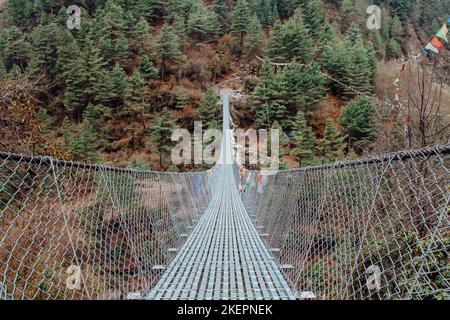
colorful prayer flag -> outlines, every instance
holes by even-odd
[[[443,51],[444,47],[440,40],[436,37],[433,37],[430,43],[440,52]]]
[[[427,46],[426,45],[424,49],[430,51],[437,53],[439,53],[439,50],[430,43],[428,43]]]
[[[436,35],[436,37],[439,37],[437,38],[444,40],[442,41],[448,42],[447,38],[448,30],[447,26],[448,25],[444,24],[441,29],[440,29]]]

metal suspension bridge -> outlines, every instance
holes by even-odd
[[[228,94],[223,94],[223,138],[219,162],[210,171],[194,173],[169,173],[124,169],[0,152],[0,299],[300,299],[304,298],[327,299],[447,299],[450,293],[450,271],[449,266],[450,230],[448,224],[449,192],[448,167],[450,146],[444,146],[394,153],[367,159],[278,172],[270,176],[240,168],[234,160]]]

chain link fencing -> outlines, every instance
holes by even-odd
[[[278,172],[275,176],[262,176],[256,171],[249,171],[240,180],[245,183],[242,199],[251,217],[288,281],[299,298],[328,299],[450,299],[450,286],[449,251],[450,247],[449,210],[449,145],[413,151],[394,153],[365,160],[359,160]]]
[[[195,224],[195,217],[201,213],[211,197],[211,190],[206,173],[159,173],[61,161],[46,157],[34,157],[0,152],[0,299],[128,299],[141,298],[158,280],[176,253],[176,249],[182,246]]]

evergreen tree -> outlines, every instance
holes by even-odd
[[[281,90],[281,81],[280,77],[274,74],[272,64],[268,61],[264,61],[262,68],[260,81],[255,88],[252,95],[253,104],[253,108],[252,110],[255,116],[255,123],[260,128],[270,128],[274,121],[279,121],[282,126],[286,126],[287,116],[287,111],[286,106],[284,106],[280,98]]]
[[[137,115],[137,117],[141,118],[142,124],[144,130],[146,129],[145,118],[145,111],[147,104],[147,99],[149,92],[146,82],[143,76],[139,71],[135,71],[132,75],[129,80],[129,93],[127,96],[127,107]]]
[[[357,8],[352,0],[343,0],[340,8],[341,26],[341,31],[343,31],[347,30],[350,26],[356,19],[358,12],[357,13]]]
[[[40,131],[40,133],[45,135],[49,133],[50,126],[52,121],[46,110],[43,108],[39,108],[39,109],[36,115],[36,119],[39,125]]]
[[[189,96],[186,90],[184,89],[179,89],[176,94],[176,103],[175,107],[178,109],[182,109],[189,105]]]
[[[287,170],[288,168],[287,164],[283,161],[284,158],[286,154],[286,150],[287,146],[289,143],[289,137],[283,132],[283,128],[282,127],[278,121],[274,121],[272,125],[271,129],[275,129],[278,130],[279,134],[279,169],[282,170]],[[271,134],[269,132],[268,136],[269,144],[271,147]]]
[[[19,28],[15,27],[11,27],[2,31],[0,39],[0,57],[2,57],[6,70],[8,71],[15,65],[19,66],[21,70],[24,70],[28,63],[28,60],[30,48],[30,44],[26,41],[22,32]]]
[[[38,74],[45,73],[49,78],[49,80],[53,80],[55,74],[59,39],[59,35],[61,31],[54,23],[45,26],[39,25],[35,28],[31,34],[32,44],[32,58],[30,63],[32,70]]]
[[[372,103],[368,98],[364,97],[358,97],[351,101],[345,108],[342,112],[339,121],[341,125],[345,128],[345,132],[352,141],[363,140],[369,140],[373,139],[375,135],[374,122],[373,115],[374,111]]]
[[[401,53],[401,50],[399,45],[397,41],[393,38],[391,38],[386,46],[386,57],[389,58],[399,58]]]
[[[292,139],[294,146],[293,153],[299,163],[300,167],[312,164],[314,159],[314,137],[311,128],[307,125],[304,113],[299,111],[296,116],[293,122]]]
[[[65,83],[64,104],[68,111],[72,112],[75,117],[80,121],[82,112],[87,102],[88,97],[85,93],[85,88],[87,87],[88,79],[88,72],[84,63],[84,60],[78,57],[67,65],[67,70],[65,74]]]
[[[89,120],[85,119],[82,123],[78,137],[72,140],[70,147],[70,152],[73,156],[76,161],[82,161],[88,163],[96,162],[98,159],[96,151],[97,147],[97,137],[95,132]]]
[[[346,64],[344,68],[345,71],[343,79],[345,83],[349,88],[344,88],[343,92],[344,98],[351,98],[359,93],[370,94],[373,89],[374,64],[373,57],[373,51],[369,52],[365,47],[359,29],[354,24],[352,26],[347,34],[345,45],[345,50],[349,56],[349,60]]]
[[[111,71],[110,75],[110,79],[112,87],[111,96],[116,106],[123,105],[125,99],[127,94],[128,84],[127,76],[121,66],[117,64]]]
[[[64,149],[66,152],[70,152],[70,147],[73,140],[73,135],[72,126],[70,121],[68,117],[64,117],[63,122],[61,128],[61,134],[63,139],[64,145]]]
[[[217,109],[218,98],[215,93],[212,89],[208,89],[204,95],[200,103],[198,110],[198,115],[200,120],[204,123],[204,127],[209,128],[218,128],[218,107]]]
[[[106,63],[102,56],[98,47],[94,45],[93,40],[88,38],[85,42],[81,54],[84,66],[81,68],[85,73],[82,78],[87,82],[85,86],[84,93],[87,98],[88,102],[105,102],[109,101],[111,93],[111,88],[109,78],[109,72],[105,69]]]
[[[177,62],[181,56],[180,47],[177,35],[173,31],[171,27],[166,24],[163,25],[162,31],[156,43],[157,47],[157,54],[161,61],[161,79],[164,79],[166,66],[166,62]]]
[[[33,12],[33,5],[31,1],[25,0],[8,0],[6,8],[5,16],[8,23],[8,25],[23,28],[29,24],[29,20]]]
[[[239,36],[239,46],[242,52],[244,38],[248,31],[248,27],[251,17],[251,13],[250,9],[246,0],[239,0],[233,9],[232,20],[232,34]]]
[[[294,62],[284,70],[281,76],[281,85],[282,91],[280,91],[282,103],[289,110],[295,114],[298,111],[303,111],[309,115],[314,109],[315,105],[322,100],[325,94],[325,79],[317,65],[313,63],[306,67],[301,66],[298,62]]]
[[[257,16],[253,15],[250,21],[248,28],[248,34],[245,40],[244,47],[244,52],[246,56],[249,60],[260,54],[262,44],[261,37],[261,25]]]
[[[312,41],[307,28],[304,24],[301,12],[297,10],[293,17],[291,17],[285,24],[278,23],[275,25],[272,33],[269,39],[268,46],[268,53],[273,60],[280,61],[290,61],[295,58],[304,63],[308,63],[313,54],[313,50]]]
[[[202,3],[198,3],[190,14],[187,23],[187,33],[192,39],[202,41],[208,39],[215,40],[219,31],[219,22],[218,17],[215,12],[208,10]]]
[[[305,23],[308,28],[312,32],[310,33],[316,37],[314,38],[319,38],[322,33],[324,27],[325,21],[321,11],[323,10],[322,6],[322,2],[318,0],[313,0],[311,1],[307,1],[304,7],[304,17]]]
[[[229,13],[229,9],[225,0],[213,0],[213,10],[216,14],[218,18],[219,25],[219,29],[221,34],[228,32],[229,26],[228,27]]]
[[[340,135],[333,122],[331,119],[327,119],[324,133],[324,137],[318,141],[317,146],[320,158],[322,159],[322,163],[327,163],[339,160],[343,156],[344,144],[343,142],[345,138]]]
[[[136,52],[141,53],[145,52],[144,51],[144,46],[145,40],[149,33],[149,26],[146,20],[141,17],[136,25],[132,27],[132,36],[134,40],[133,42],[133,46]]]
[[[147,58],[149,57],[143,57],[140,61],[138,67],[139,71],[146,80],[159,78],[158,77],[160,70],[154,65],[152,61]]]
[[[392,20],[390,28],[390,36],[396,39],[401,39],[401,38],[403,35],[403,27],[401,22],[398,16],[394,16],[394,17]]]
[[[173,142],[171,140],[171,136],[176,124],[172,115],[165,108],[161,113],[154,118],[152,125],[149,132],[151,138],[150,142],[150,146],[155,147],[159,155],[160,160],[159,160],[161,168],[164,168],[167,161],[167,155],[170,153]]]

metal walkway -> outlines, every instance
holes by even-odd
[[[229,98],[226,94],[222,96],[223,102],[223,129],[222,151],[218,163],[214,168],[213,186],[214,196],[191,234],[154,288],[148,294],[147,299],[295,299],[295,295],[289,287],[249,217],[239,195],[233,171],[233,164],[231,148],[231,136],[229,128]]]

